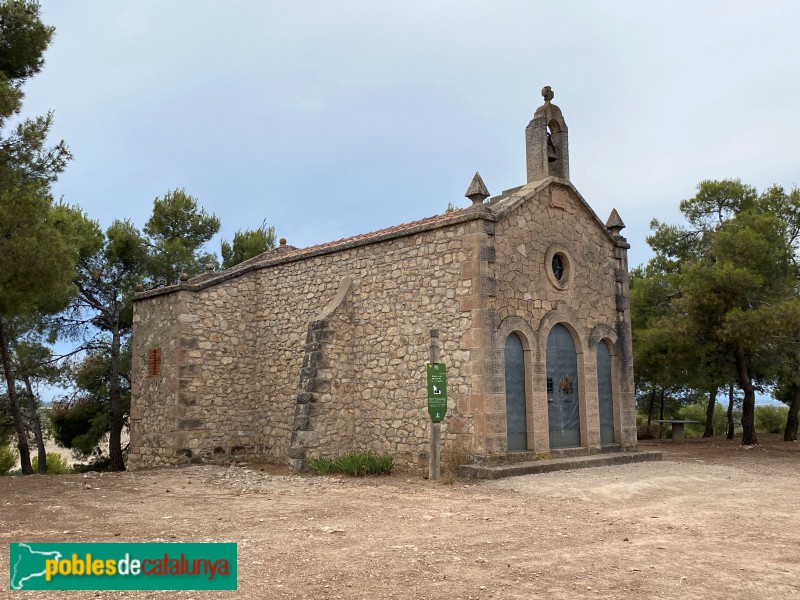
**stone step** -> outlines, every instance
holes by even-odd
[[[619,452],[596,454],[585,456],[556,458],[519,462],[511,464],[495,465],[463,465],[458,472],[462,476],[480,479],[496,479],[524,475],[537,474],[557,471],[626,464],[649,461],[659,461],[663,458],[661,452],[649,451]]]

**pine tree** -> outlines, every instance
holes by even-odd
[[[43,24],[39,17],[39,6],[37,2],[8,0],[0,3],[0,351],[11,412],[18,440],[22,472],[27,475],[33,473],[25,426],[21,415],[6,323],[8,319],[41,311],[57,311],[65,305],[71,290],[71,275],[77,255],[58,218],[49,187],[71,157],[63,141],[51,147],[46,146],[46,138],[52,123],[52,114],[20,121],[14,126],[10,120],[21,111],[23,94],[21,88],[25,81],[40,71],[43,65],[43,54],[50,42],[54,29]]]

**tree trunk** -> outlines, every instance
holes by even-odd
[[[24,475],[29,475],[33,474],[28,443],[27,436],[21,414],[11,362],[3,321],[0,318],[0,355],[2,359],[9,400],[9,405],[18,439],[18,447],[20,456],[21,470]]]
[[[754,423],[755,392],[749,372],[749,369],[744,350],[740,348],[736,352],[735,358],[740,388],[743,390],[744,394],[742,409],[742,424],[743,430],[742,445],[757,445],[758,443]]]
[[[648,435],[652,435],[652,425],[651,427],[653,411],[657,392],[656,389],[657,389],[655,385],[653,385],[650,396],[650,399],[648,413],[647,429]]]
[[[110,468],[114,471],[125,471],[121,445],[121,433],[124,422],[123,417],[123,411],[120,387],[120,361],[121,345],[119,327],[115,326],[112,335],[109,380],[110,420],[109,446]],[[118,314],[114,320],[118,322]]]
[[[705,429],[702,438],[713,437],[713,420],[716,403],[716,399],[718,388],[715,386],[709,390],[709,396],[706,414]]]
[[[789,409],[784,435],[784,441],[796,441],[798,433],[798,412],[800,412],[800,385],[795,384],[793,387],[793,394],[791,403]]]
[[[23,378],[27,392],[29,405],[31,410],[34,433],[35,441],[37,446],[38,462],[38,472],[41,474],[47,474],[46,453],[46,449],[44,444],[38,403],[34,394],[30,378],[27,374],[23,374]]]
[[[727,432],[726,439],[733,439],[735,431],[735,426],[733,418],[734,400],[734,385],[729,383],[729,401],[727,411]]]
[[[659,419],[663,421],[664,420],[665,406],[665,390],[666,389],[662,388],[660,394],[660,402]],[[662,436],[664,425],[662,422],[659,427],[659,440]]]

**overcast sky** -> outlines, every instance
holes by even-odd
[[[235,0],[148,1],[44,0],[41,18],[57,28],[42,72],[26,86],[25,115],[55,111],[54,139],[65,138],[75,157],[53,189],[106,226],[117,217],[143,225],[156,198],[172,188],[184,188],[223,221],[221,236],[230,239],[238,228],[256,228],[264,218],[292,245],[302,247],[437,214],[450,202],[467,207],[464,193],[475,171],[479,171],[492,194],[525,183],[524,129],[541,103],[540,88],[551,84],[569,127],[571,180],[603,220],[616,207],[626,224],[633,266],[651,256],[644,241],[651,217],[676,222],[678,201],[692,196],[701,179],[739,178],[761,189],[776,182],[789,188],[798,182],[798,141],[800,137],[800,1],[649,2],[533,1],[274,2]]]

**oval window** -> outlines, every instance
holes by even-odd
[[[561,281],[564,274],[564,265],[563,256],[559,253],[553,255],[552,262],[552,271],[557,281]]]
[[[547,249],[544,259],[543,270],[550,282],[556,288],[560,290],[565,290],[569,288],[575,275],[572,260],[569,253],[564,246],[557,244],[553,244]]]

